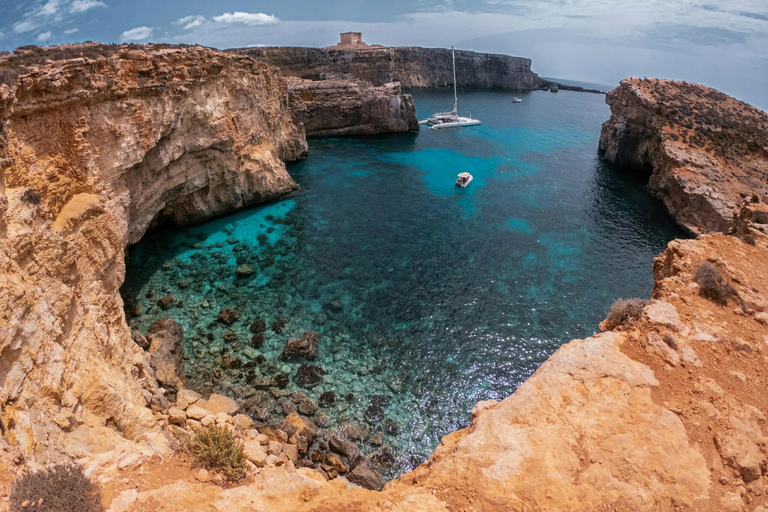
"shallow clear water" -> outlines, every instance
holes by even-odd
[[[670,240],[681,235],[659,203],[650,197],[641,183],[606,167],[596,155],[600,124],[610,116],[602,94],[525,92],[523,104],[511,104],[509,92],[465,91],[459,108],[483,120],[483,126],[365,138],[312,140],[309,157],[288,167],[302,189],[283,200],[189,228],[160,227],[131,249],[124,298],[140,305],[144,314],[129,321],[144,333],[155,318],[172,316],[185,327],[185,372],[192,385],[221,391],[271,410],[270,423],[281,422],[285,391],[253,389],[255,378],[283,373],[292,377],[287,391],[300,390],[316,402],[323,391],[334,391],[337,400],[314,419],[334,429],[345,421],[368,425],[371,436],[380,431],[395,460],[379,456],[380,468],[389,477],[410,469],[430,454],[442,436],[468,424],[471,406],[479,400],[504,398],[564,342],[593,334],[611,303],[619,297],[649,296],[652,286],[651,262]],[[299,364],[279,360],[286,339],[315,331],[321,339],[316,364],[325,371],[321,382],[309,390],[293,383]],[[451,90],[414,91],[419,117],[451,108]],[[281,334],[267,328],[261,348],[251,347],[249,326],[256,316],[270,324],[280,316],[288,321]],[[230,327],[214,322],[220,308],[237,308],[243,317]],[[466,189],[454,189],[455,175],[466,170],[475,178]],[[166,312],[156,306],[157,298],[172,292],[178,303]],[[258,271],[248,279],[234,276],[238,264],[250,264]],[[221,369],[223,356],[237,356],[245,367]],[[365,454],[380,448],[361,443]]]

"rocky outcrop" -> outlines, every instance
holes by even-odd
[[[285,83],[277,69],[241,56],[195,47],[146,46],[108,46],[96,44],[23,50],[0,57],[0,64],[23,70],[10,87],[0,84],[0,409],[0,433],[27,460],[52,461],[77,458],[90,449],[99,452],[115,449],[126,439],[146,443],[161,451],[166,442],[148,405],[162,409],[167,390],[158,385],[157,378],[175,381],[170,371],[178,358],[178,349],[159,346],[150,358],[163,364],[153,370],[143,349],[132,340],[118,289],[124,280],[126,246],[139,240],[149,227],[164,218],[182,224],[199,221],[250,204],[277,197],[296,188],[282,161],[300,158],[307,150],[305,138],[290,117]]]
[[[414,131],[419,129],[414,103],[411,95],[403,94],[399,83],[388,83],[378,87],[362,81],[334,80],[315,81],[292,77],[287,79],[290,105],[294,121],[303,123],[307,136],[345,136]]]
[[[405,88],[435,87],[453,85],[451,49],[410,47],[372,47],[362,50],[342,50],[326,48],[288,47],[265,47],[230,50],[279,67],[285,75],[314,80],[337,79],[356,79],[366,81],[378,86],[397,81]],[[493,88],[531,90],[539,88],[543,82],[531,69],[531,60],[525,58],[456,50],[456,71],[458,84],[464,87]]]
[[[606,100],[611,107],[612,116],[603,126],[600,141],[600,149],[606,161],[640,172],[650,174],[649,187],[664,203],[671,214],[684,229],[696,234],[703,232],[723,232],[732,226],[742,200],[754,196],[762,197],[768,187],[768,114],[717,91],[700,85],[665,80],[626,78],[617,89],[609,93]]]

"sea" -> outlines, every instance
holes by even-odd
[[[504,400],[565,342],[594,335],[612,303],[619,298],[649,297],[653,288],[652,262],[672,239],[685,236],[646,187],[648,177],[606,165],[597,152],[601,124],[611,116],[604,95],[573,92],[522,92],[522,103],[510,102],[516,92],[468,89],[460,92],[459,111],[483,121],[481,126],[366,137],[311,139],[309,156],[287,167],[301,189],[276,201],[189,227],[159,226],[129,250],[123,297],[130,307],[129,325],[145,334],[156,318],[172,317],[184,327],[184,373],[191,386],[232,396],[262,424],[278,424],[307,397],[302,411],[324,432],[353,432],[362,451],[387,478],[393,478],[425,461],[444,435],[469,425],[472,406],[480,400]],[[412,90],[420,119],[452,107],[453,91],[449,89]],[[281,355],[286,342],[307,332],[319,335],[318,355],[314,360],[287,361]],[[241,317],[229,326],[216,320],[221,308],[235,308]],[[465,189],[454,187],[457,174],[468,171],[474,179]],[[156,302],[167,293],[175,296],[174,306],[164,311]]]

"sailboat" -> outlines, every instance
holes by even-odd
[[[455,56],[455,52],[452,45],[453,82],[454,86],[454,108],[451,112],[436,113],[431,117],[425,120],[420,121],[419,124],[429,124],[431,129],[438,129],[459,127],[476,125],[480,125],[482,121],[468,117],[463,117],[458,115],[458,103],[456,75]]]
[[[517,96],[513,97],[512,99],[512,103],[520,103],[523,101],[521,97],[520,82],[519,76],[518,74],[517,81]]]

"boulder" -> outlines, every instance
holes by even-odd
[[[243,264],[236,267],[236,276],[239,278],[246,278],[252,276],[256,271],[253,266],[247,264]]]
[[[248,440],[243,443],[243,452],[246,459],[250,461],[258,467],[263,467],[266,463],[267,455],[267,451],[262,447],[258,441],[254,439],[255,440]]]
[[[313,359],[317,357],[317,349],[319,341],[319,337],[317,333],[311,332],[305,332],[300,339],[289,339],[286,343],[282,355],[285,360],[309,359]]]
[[[317,427],[309,420],[294,412],[288,415],[281,425],[281,429],[288,435],[289,442],[297,446],[300,454],[305,454],[309,446],[317,435]]]
[[[251,333],[256,334],[262,333],[267,330],[267,325],[265,321],[260,318],[255,318],[252,322],[249,328]]]
[[[190,405],[186,410],[186,417],[195,420],[201,420],[210,414],[207,410],[203,408],[196,405]]]
[[[305,388],[310,389],[320,382],[324,373],[325,373],[323,369],[314,365],[302,364],[298,369],[294,381],[298,385]]]
[[[681,332],[684,328],[675,306],[665,301],[654,300],[649,305],[644,308],[644,313],[647,319],[650,323],[668,328],[676,332]]]
[[[176,407],[185,410],[191,405],[198,401],[202,397],[199,393],[187,388],[185,388],[178,391],[176,402]]]
[[[184,410],[179,408],[175,406],[173,406],[168,409],[168,414],[169,416],[168,420],[170,424],[185,425],[187,418],[187,416]]]
[[[366,462],[359,464],[347,475],[347,479],[351,482],[361,486],[366,489],[380,491],[384,488],[384,482],[381,476],[377,472],[370,468]]]
[[[351,460],[355,459],[359,453],[359,449],[355,443],[343,439],[337,435],[333,435],[328,439],[329,448],[335,452],[348,458]]]
[[[161,318],[150,325],[147,338],[150,343],[149,354],[150,365],[154,371],[155,377],[160,384],[167,389],[176,391],[182,387],[182,363],[183,351],[182,347],[183,335],[183,328],[179,323],[171,319]]]
[[[140,347],[145,350],[150,347],[150,343],[141,333],[137,331],[132,331],[132,337],[133,341]]]
[[[165,310],[169,309],[173,305],[175,301],[175,297],[173,295],[169,294],[165,296],[158,300],[158,305],[161,309]]]
[[[213,414],[224,413],[231,415],[239,411],[240,407],[235,401],[225,396],[218,394],[212,394],[202,407]]]
[[[240,318],[240,314],[238,310],[231,308],[222,308],[218,314],[217,319],[218,322],[228,325],[231,325],[235,322]]]

